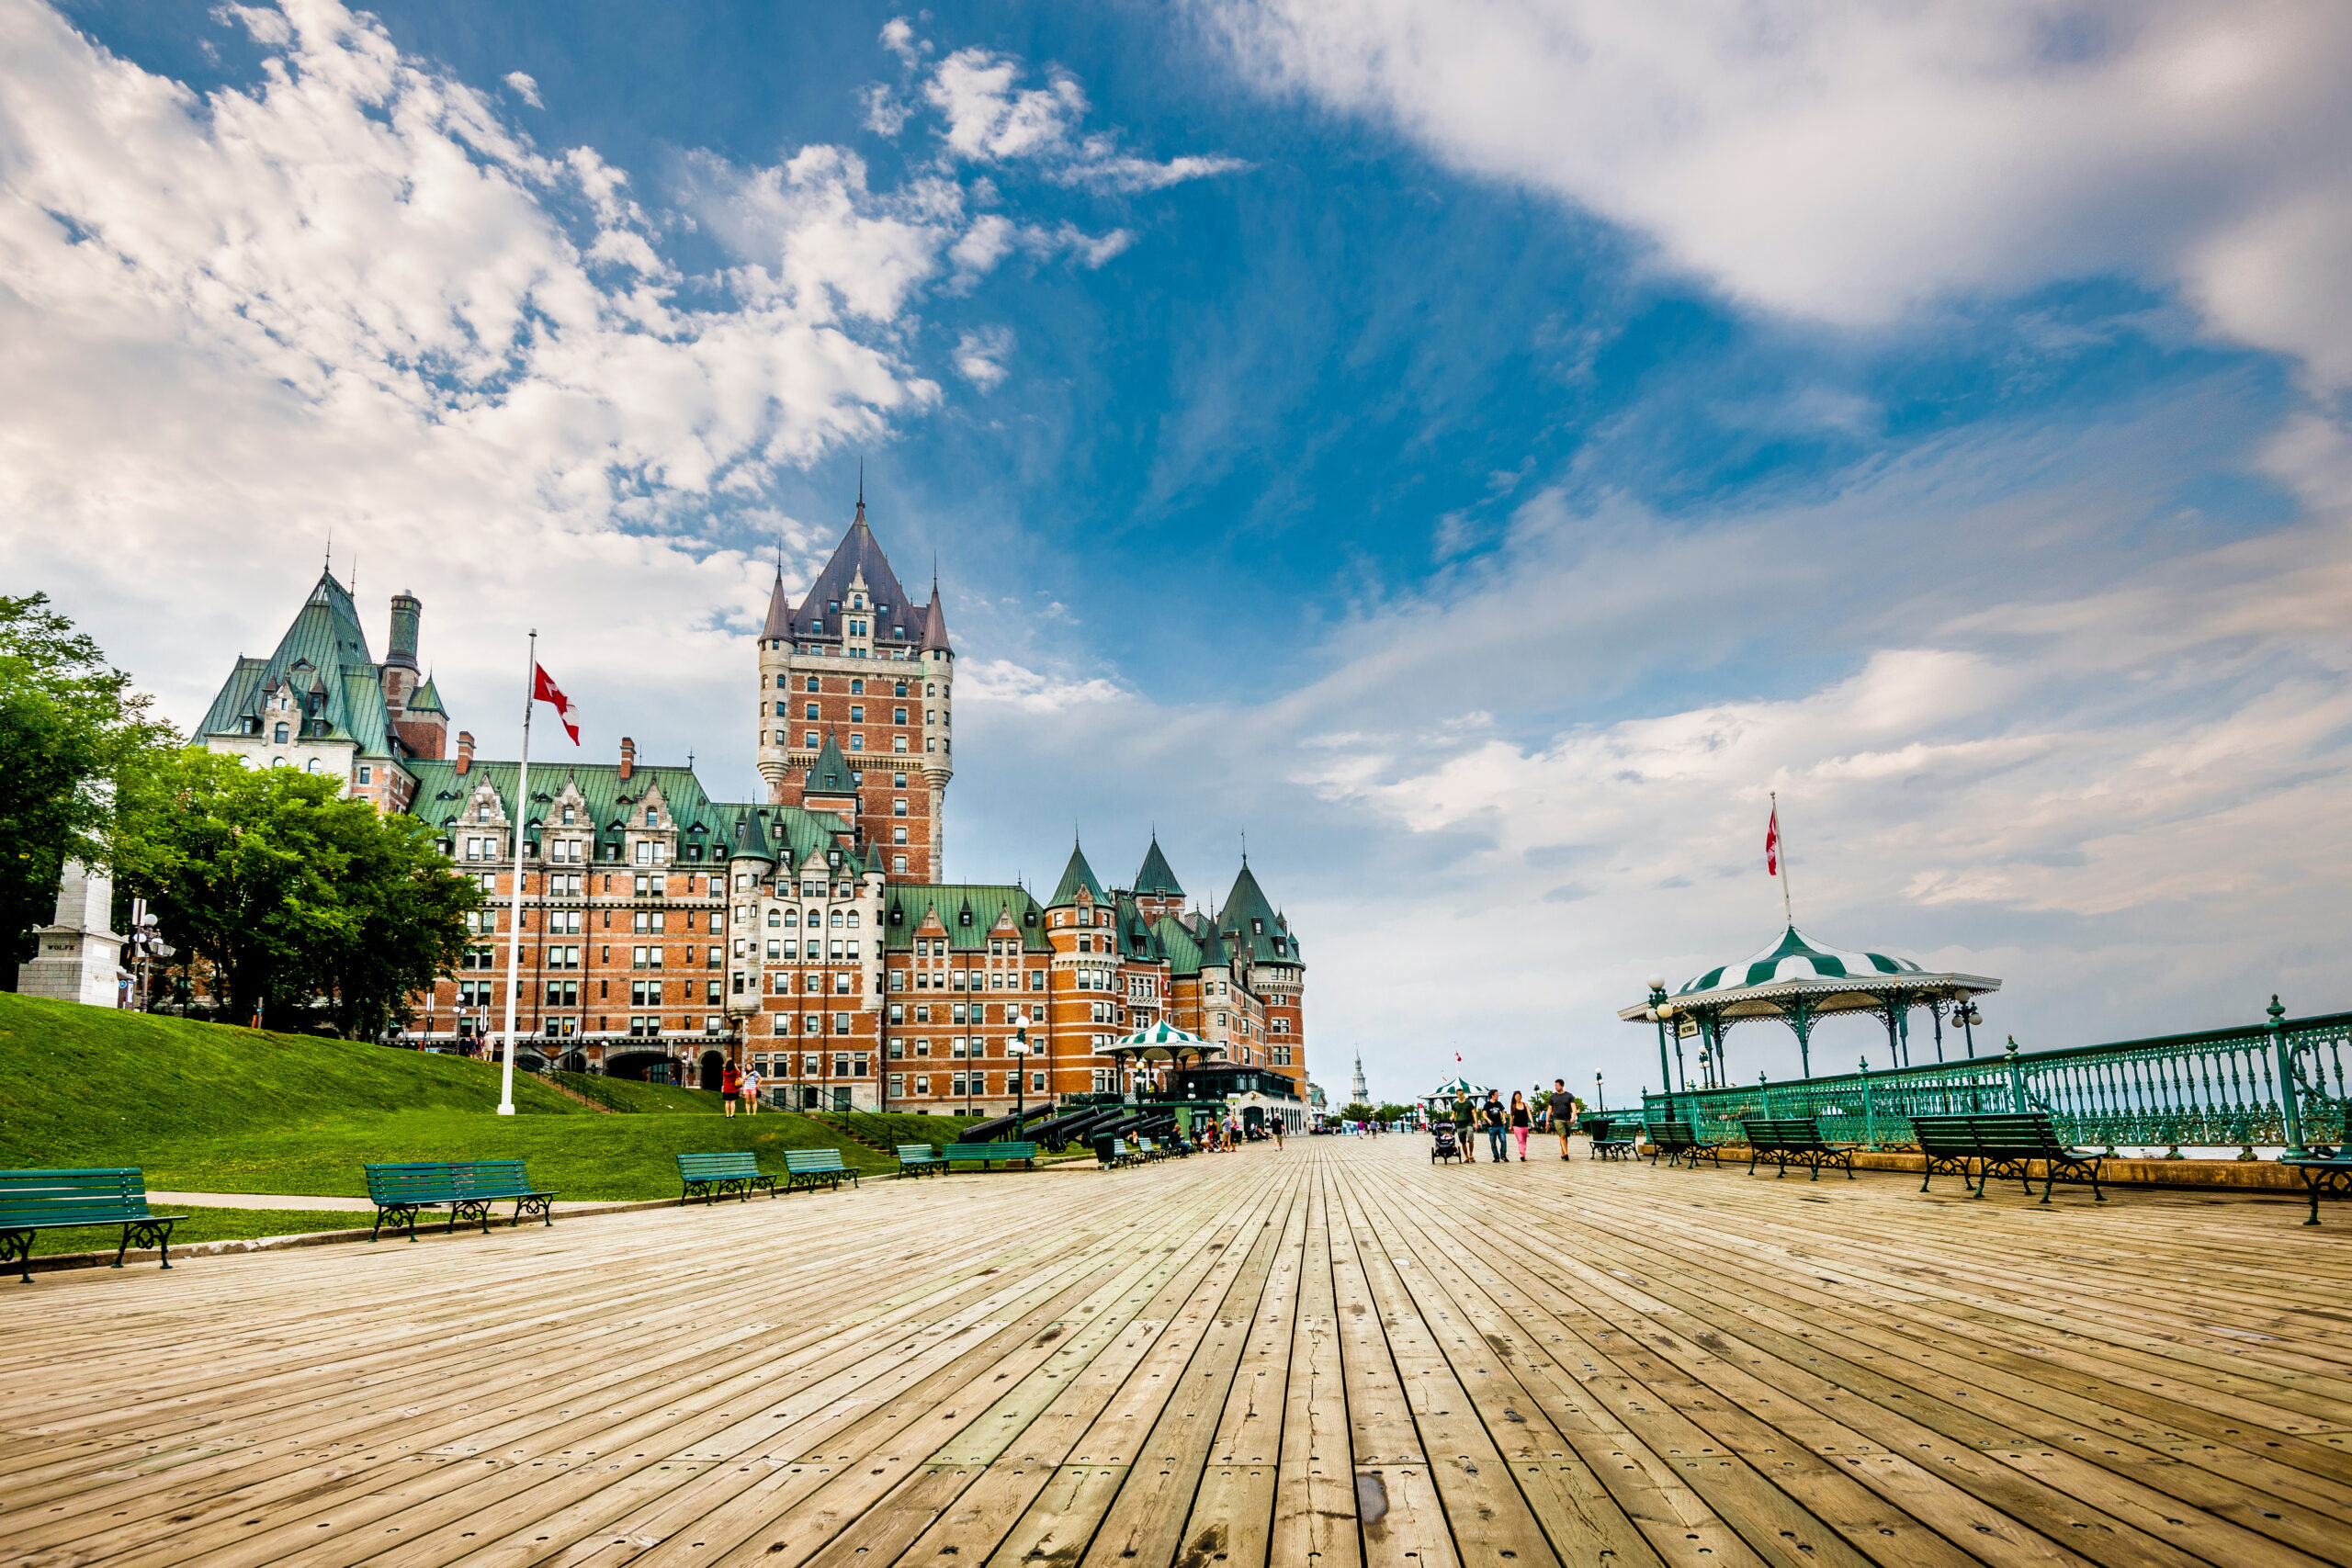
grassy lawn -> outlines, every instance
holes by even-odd
[[[186,1214],[173,1229],[174,1247],[192,1243],[368,1227],[374,1222],[372,1213],[333,1211],[260,1210],[155,1205],[156,1212]],[[62,1231],[37,1232],[32,1254],[37,1257],[75,1252],[113,1251],[121,1239],[119,1226],[89,1226]]]
[[[0,993],[0,1167],[141,1166],[151,1188],[191,1191],[365,1196],[363,1163],[443,1158],[525,1158],[534,1181],[573,1200],[659,1198],[676,1194],[676,1153],[749,1149],[778,1171],[784,1148],[837,1148],[857,1171],[895,1169],[895,1162],[801,1115],[772,1111],[730,1120],[714,1113],[716,1095],[610,1081],[605,1085],[662,1114],[610,1114],[594,1111],[523,1075],[515,1082],[516,1117],[498,1117],[496,1064],[120,1012]]]
[[[957,1141],[962,1130],[984,1119],[979,1117],[919,1115],[911,1113],[842,1112],[825,1112],[826,1120],[877,1144],[924,1143],[941,1145]]]
[[[675,1196],[679,1190],[674,1157],[678,1153],[750,1150],[765,1168],[781,1173],[783,1149],[839,1148],[850,1168],[862,1171],[895,1169],[895,1162],[832,1134],[802,1116],[770,1111],[754,1118],[702,1116],[596,1116],[502,1119],[493,1114],[433,1110],[256,1130],[233,1136],[156,1142],[141,1158],[149,1186],[173,1190],[366,1196],[363,1164],[446,1158],[524,1159],[535,1185],[556,1190],[566,1200],[634,1200]]]

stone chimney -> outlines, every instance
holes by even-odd
[[[632,777],[635,765],[635,749],[633,739],[625,736],[620,741],[618,773],[619,780],[626,782]]]
[[[455,773],[462,777],[469,773],[473,759],[474,739],[469,732],[461,730],[458,735]]]

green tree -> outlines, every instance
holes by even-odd
[[[107,666],[97,645],[39,595],[0,598],[0,976],[13,984],[14,969],[32,953],[30,930],[51,919],[61,870],[69,858],[101,866],[108,862],[116,784],[136,760],[175,739],[170,728],[148,716],[149,696],[130,691],[129,675]]]
[[[406,1021],[406,997],[453,968],[466,944],[464,916],[481,905],[480,889],[454,871],[420,821],[381,816],[368,803],[342,797],[337,780],[286,768],[253,769],[231,756],[177,748],[152,759],[125,780],[115,867],[125,889],[145,896],[165,938],[208,982],[220,1016],[242,1023],[258,1011],[282,1024],[299,1025],[322,1000],[333,1025],[345,1036],[374,1037],[391,1021]]]
[[[1413,1108],[1394,1102],[1384,1102],[1375,1109],[1373,1119],[1385,1123],[1395,1123],[1411,1120],[1415,1114]]]
[[[1340,1108],[1337,1114],[1342,1121],[1367,1122],[1374,1119],[1373,1107],[1363,1102],[1351,1102]]]

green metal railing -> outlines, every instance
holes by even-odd
[[[2268,1024],[2056,1050],[2021,1053],[2012,1041],[2006,1055],[1926,1066],[1674,1093],[1671,1114],[1692,1122],[1702,1140],[1742,1143],[1746,1117],[1816,1118],[1826,1137],[1878,1148],[1912,1143],[1911,1116],[1980,1111],[2047,1111],[2064,1138],[2080,1146],[2164,1146],[2174,1158],[2182,1145],[2240,1146],[2239,1159],[2253,1158],[2256,1146],[2342,1145],[2347,1135],[2347,1058],[2352,1058],[2352,1012],[2288,1020],[2274,1001]],[[1668,1118],[1669,1097],[1650,1092],[1644,1097],[1643,1120],[1652,1125]]]

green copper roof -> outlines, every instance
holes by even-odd
[[[1245,861],[1216,921],[1224,936],[1249,962],[1296,964],[1302,962],[1298,945],[1281,917],[1266,897]]]
[[[1228,966],[1231,961],[1214,919],[1204,917],[1198,919],[1193,930],[1199,953],[1199,965],[1204,968]]]
[[[298,735],[355,742],[360,756],[387,757],[392,754],[379,668],[372,660],[349,592],[330,572],[322,574],[269,659],[241,658],[198,728],[198,736],[243,735],[246,719],[265,719],[262,705],[267,694],[284,685],[304,705],[296,720]]]
[[[409,712],[447,714],[433,679],[429,677],[410,694],[405,705]]]
[[[810,769],[803,794],[832,795],[854,795],[857,794],[857,778],[847,767],[845,760],[830,728],[816,761]]]
[[[1131,961],[1154,962],[1164,960],[1167,955],[1157,940],[1152,924],[1145,919],[1138,905],[1129,896],[1116,899],[1114,924],[1121,956]]]
[[[787,851],[796,868],[836,847],[843,849],[845,868],[855,862],[844,843],[850,829],[839,817],[793,807],[710,801],[694,773],[686,768],[640,765],[624,781],[616,763],[595,764],[554,761],[532,764],[528,838],[536,843],[548,818],[559,813],[569,787],[578,798],[579,826],[591,831],[594,864],[617,869],[625,863],[606,854],[622,849],[626,827],[642,824],[649,805],[662,812],[661,827],[677,833],[678,857],[668,869],[711,867],[739,857],[774,863]],[[418,760],[410,764],[419,782],[410,812],[441,831],[456,831],[479,786],[490,784],[506,816],[514,817],[518,763],[476,760],[461,776],[453,759]]]
[[[1098,904],[1107,902],[1106,895],[1087,862],[1080,848],[1074,844],[1072,854],[1055,893],[1048,902],[1048,908],[1075,906],[1081,888]]]
[[[1152,930],[1161,950],[1170,964],[1171,978],[1197,977],[1202,966],[1203,945],[1174,915],[1162,915],[1153,925]]]
[[[887,950],[906,952],[927,916],[936,909],[954,950],[983,948],[1002,916],[1009,912],[1026,951],[1042,952],[1049,950],[1039,906],[1026,889],[1014,885],[944,884],[940,885],[905,884],[888,886],[884,894]]]
[[[1181,897],[1183,891],[1157,841],[1156,832],[1150,841],[1145,859],[1136,875],[1133,889],[1136,894]]]

